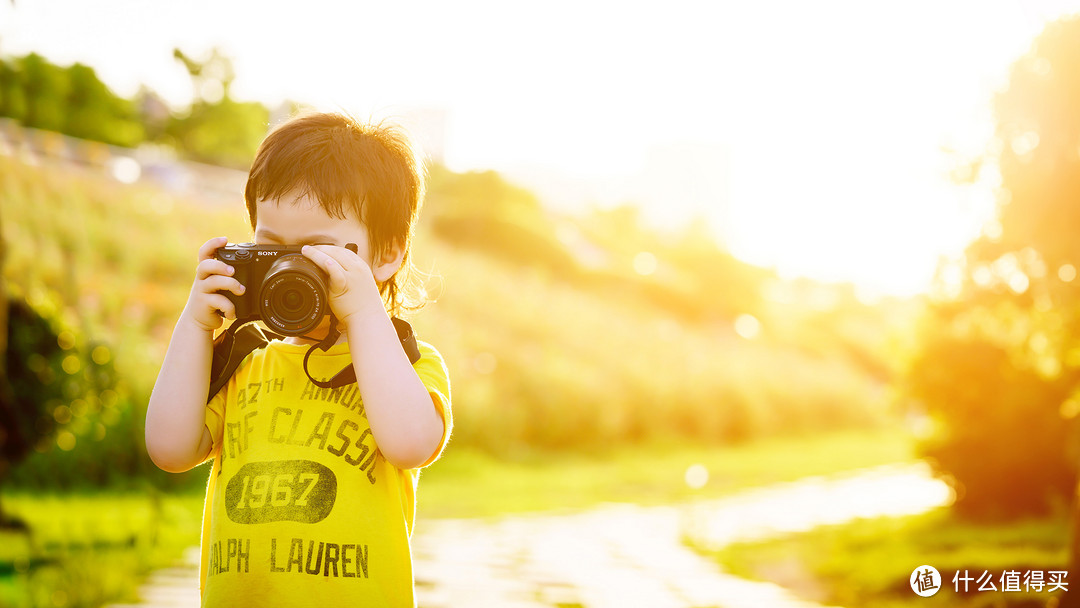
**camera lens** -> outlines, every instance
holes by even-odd
[[[303,302],[303,297],[299,291],[295,289],[290,289],[281,297],[283,309],[289,312],[296,312],[301,309]]]
[[[260,295],[261,317],[271,330],[286,335],[303,335],[316,327],[324,315],[328,314],[326,276],[315,264],[300,254],[291,254],[280,257],[271,267],[264,278]]]

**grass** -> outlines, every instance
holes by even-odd
[[[531,511],[587,508],[603,502],[630,502],[647,506],[725,495],[749,487],[913,459],[910,440],[904,433],[893,428],[874,431],[843,431],[792,438],[765,439],[733,446],[653,445],[645,447],[618,447],[596,456],[539,452],[506,461],[465,447],[458,450],[452,443],[443,459],[425,471],[420,482],[418,511],[422,517],[479,517]],[[701,464],[709,472],[708,481],[701,489],[690,489],[685,480],[688,467]]]
[[[808,532],[762,542],[735,544],[711,554],[724,569],[746,578],[771,581],[791,590],[807,600],[853,608],[929,608],[960,606],[964,608],[1044,605],[1051,595],[1046,592],[1002,592],[1000,578],[1003,572],[1066,570],[1067,519],[1062,516],[1001,523],[977,523],[960,520],[945,507],[918,516],[873,518],[842,525],[820,527]],[[921,598],[913,593],[908,582],[911,573],[921,565],[932,565],[942,574],[942,589],[933,597]],[[978,591],[979,584],[973,581],[967,594],[954,591],[953,575],[966,571],[976,579],[988,571],[999,591]]]
[[[136,600],[136,587],[146,574],[174,562],[185,548],[198,543],[202,501],[191,496],[167,496],[151,492],[143,495],[117,494],[34,495],[22,493],[5,493],[2,502],[6,515],[24,520],[32,532],[0,531],[0,606],[67,608],[96,608],[107,602]]]

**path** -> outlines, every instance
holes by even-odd
[[[916,514],[947,503],[952,497],[944,483],[932,479],[925,464],[885,466],[826,478],[812,478],[751,490],[723,499],[696,502],[678,506],[644,507],[622,504],[603,505],[580,513],[505,516],[497,519],[446,519],[418,521],[413,540],[418,603],[421,608],[550,608],[554,606],[596,608],[709,608],[821,608],[816,604],[801,600],[776,585],[749,581],[730,575],[683,544],[685,536],[692,536],[696,544],[715,549],[740,540],[751,540],[869,516]],[[146,602],[140,608],[197,606],[197,551],[188,551],[185,566],[154,574],[140,591]]]

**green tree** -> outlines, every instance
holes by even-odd
[[[97,76],[93,68],[76,62],[66,70],[67,92],[63,105],[64,111],[63,132],[74,137],[130,147],[136,146],[143,140],[144,128],[137,118],[133,103],[114,94]]]
[[[24,118],[26,111],[26,101],[22,86],[21,77],[19,72],[15,65],[6,61],[0,60],[0,116],[8,117],[20,121]]]
[[[17,408],[8,377],[7,364],[8,304],[3,275],[0,275],[0,479],[7,472],[12,461],[26,453],[29,443],[23,435],[13,432],[17,425]],[[11,527],[14,522],[9,521],[0,507],[0,527]],[[0,268],[2,268],[5,255],[5,243],[0,237]]]
[[[23,122],[26,126],[47,130],[61,131],[64,123],[64,101],[67,91],[67,80],[64,71],[36,53],[32,53],[17,61],[17,68],[21,76],[21,86],[25,102]]]
[[[144,128],[133,103],[116,95],[102,82],[91,67],[78,63],[66,68],[55,65],[40,55],[32,54],[9,61],[0,61],[0,115],[15,119],[30,127],[60,132],[74,137],[133,148],[144,140]]]
[[[176,48],[173,56],[185,66],[192,80],[194,99],[190,108],[185,114],[173,116],[166,127],[166,137],[186,156],[197,161],[246,169],[250,164],[258,145],[267,131],[270,112],[262,103],[237,101],[231,97],[231,87],[235,73],[230,59],[214,49],[208,58],[200,61],[192,58]]]
[[[922,450],[959,487],[958,511],[972,516],[1003,517],[1050,510],[1071,500],[1077,470],[1071,431],[1080,410],[1080,333],[1080,283],[1077,279],[1080,245],[1074,230],[1080,221],[1080,160],[1077,146],[1080,136],[1080,18],[1070,18],[1047,25],[1027,54],[1011,65],[1008,87],[995,97],[995,139],[985,155],[972,164],[983,172],[1000,172],[997,218],[967,250],[963,262],[943,272],[942,290],[952,297],[936,303],[922,324],[921,345],[907,376],[908,395],[936,422],[936,432],[923,443]]]

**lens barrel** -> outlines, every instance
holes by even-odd
[[[314,329],[329,311],[327,307],[327,288],[326,277],[322,270],[301,254],[288,254],[276,260],[265,275],[260,292],[260,316],[271,331],[291,336],[303,335]]]

